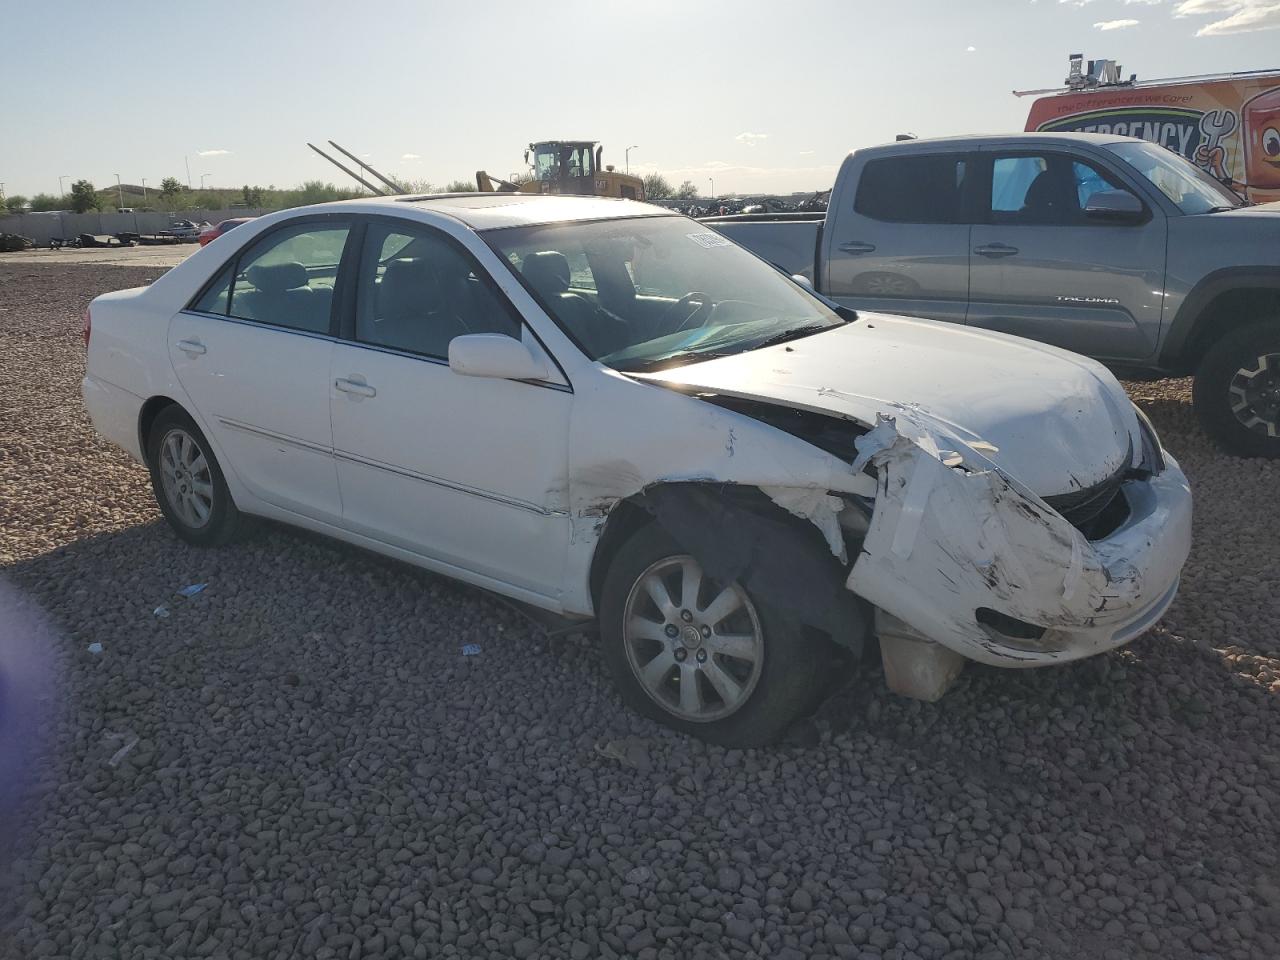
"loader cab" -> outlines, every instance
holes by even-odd
[[[531,144],[525,154],[526,162],[531,164],[534,178],[540,185],[540,192],[580,195],[595,195],[597,191],[595,179],[600,167],[600,157],[602,148],[590,141],[546,141]]]

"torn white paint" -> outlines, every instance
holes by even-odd
[[[830,495],[824,490],[816,488],[804,488],[764,486],[761,490],[776,503],[795,516],[812,521],[823,535],[834,555],[844,564],[849,559],[838,517],[845,505],[841,499]]]
[[[850,589],[924,635],[967,657],[1000,666],[1027,666],[1082,657],[1122,644],[1151,623],[1171,601],[1190,543],[1190,495],[1184,478],[1174,462],[1159,477],[1126,485],[1131,507],[1130,521],[1103,541],[1093,543],[1025,487],[990,464],[986,469],[953,468],[901,433],[886,445],[889,420],[878,424],[869,463],[879,472],[879,489],[869,530],[847,582]],[[977,622],[976,611],[983,606],[1048,630],[1040,642],[1001,637]]]

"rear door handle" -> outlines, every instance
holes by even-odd
[[[206,354],[206,347],[197,340],[184,339],[175,344],[182,351],[190,356],[196,356]]]
[[[986,245],[975,247],[973,252],[978,255],[990,258],[1000,258],[1015,255],[1019,252],[1018,248],[1002,243],[997,242]]]
[[[870,243],[859,241],[849,241],[838,244],[838,249],[845,253],[856,254],[869,253],[876,250],[876,246]]]
[[[376,389],[366,383],[360,382],[350,379],[339,378],[334,381],[335,390],[361,397],[371,398],[376,396]]]

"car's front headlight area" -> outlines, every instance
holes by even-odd
[[[1142,443],[1140,464],[1138,469],[1153,476],[1158,475],[1164,471],[1166,465],[1163,453],[1163,449],[1155,429],[1150,420],[1142,409],[1135,404],[1132,404],[1139,426]]]

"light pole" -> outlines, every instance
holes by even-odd
[[[640,145],[631,145],[626,148],[624,152],[625,161],[626,169],[627,174],[629,174],[629,153],[631,149],[638,149]]]
[[[71,175],[62,175],[58,177],[60,189],[60,198],[66,195],[65,191],[65,187],[63,186],[63,182],[65,179],[69,179]]]
[[[714,178],[709,178],[711,186],[711,198],[714,200],[716,196],[714,182]]]
[[[118,189],[118,208],[122,210],[124,208],[122,188],[121,179],[119,173],[113,174],[117,177]]]
[[[201,190],[205,190],[205,178],[211,175],[210,173],[204,173],[200,175],[201,183]]]
[[[185,164],[188,177],[188,188],[190,189],[192,186],[192,180],[190,170],[189,162],[189,158],[184,154],[184,164]]]
[[[147,197],[146,184],[145,178],[141,178],[141,183],[143,191],[143,200],[145,205],[147,201]]]

